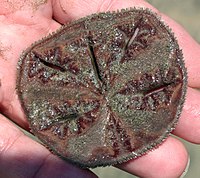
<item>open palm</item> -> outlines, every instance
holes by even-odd
[[[155,9],[145,2],[141,0],[128,0],[124,1],[116,0],[86,0],[82,1],[74,0],[50,0],[46,1],[26,0],[13,0],[9,1],[3,0],[0,3],[0,113],[0,151],[0,177],[15,178],[40,177],[49,177],[53,178],[62,177],[96,177],[93,173],[88,170],[80,169],[60,159],[52,154],[44,147],[26,136],[5,117],[9,118],[25,129],[29,129],[27,121],[22,111],[16,92],[16,70],[19,57],[22,51],[35,41],[58,29],[62,24],[89,14],[102,11],[113,10],[136,6],[149,8],[161,15],[163,19],[173,30],[183,51],[185,61],[188,72],[188,87],[186,100],[181,117],[174,134],[184,139],[194,143],[200,143],[200,92],[194,89],[200,87],[200,46],[176,23],[167,17],[161,14]],[[177,177],[181,175],[186,166],[188,158],[187,152],[181,142],[174,138],[169,137],[160,147],[139,158],[117,166],[117,167],[133,174],[145,177]]]

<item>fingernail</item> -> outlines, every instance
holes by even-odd
[[[185,169],[180,177],[180,178],[184,178],[188,171],[190,164],[190,157],[188,157],[188,161]]]

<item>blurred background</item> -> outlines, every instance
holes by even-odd
[[[147,0],[147,1],[161,11],[176,21],[184,27],[191,35],[194,39],[200,43],[200,29],[199,31],[200,25],[200,0],[169,0],[165,1],[161,0]],[[188,170],[188,172],[185,176],[185,178],[200,178],[200,145],[196,145],[189,143],[185,141],[182,141],[185,145],[187,149],[191,159],[190,166]],[[136,177],[129,174],[121,171],[111,166],[112,167],[100,168],[92,169],[92,171],[96,173],[99,177],[100,178],[136,178]]]

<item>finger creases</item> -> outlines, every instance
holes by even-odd
[[[151,151],[145,155],[134,160],[134,159],[122,164],[123,165],[116,166],[123,170],[136,175],[140,177],[166,177],[164,178],[180,177],[184,171],[187,165],[188,159],[188,155],[186,150],[182,143],[178,140],[172,137],[169,137],[165,142],[156,149]]]
[[[200,91],[197,90],[192,88],[188,88],[186,96],[186,99],[180,119],[176,128],[174,131],[174,134],[188,141],[195,143],[200,143],[200,102],[199,104],[200,98]]]

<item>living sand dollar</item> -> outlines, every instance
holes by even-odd
[[[93,167],[117,164],[142,155],[162,142],[174,128],[182,110],[186,89],[187,78],[181,50],[171,30],[153,13],[146,9],[133,9],[95,14],[75,21],[64,26],[56,32],[35,43],[24,52],[19,60],[17,80],[17,90],[22,107],[27,117],[32,132],[49,148],[64,159],[83,167]]]

